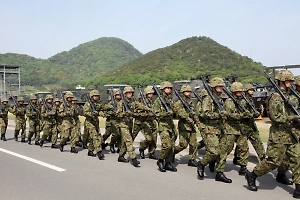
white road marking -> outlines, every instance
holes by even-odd
[[[61,172],[66,171],[65,169],[49,164],[32,158],[16,153],[10,151],[5,149],[0,148],[0,152],[1,151],[8,154],[21,158],[26,160],[40,165],[51,169],[56,171]]]

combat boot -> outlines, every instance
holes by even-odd
[[[95,155],[93,151],[88,151],[88,156],[95,157],[96,155],[96,153]]]
[[[249,185],[249,190],[253,191],[257,191],[258,189],[256,185],[256,181],[257,175],[253,172],[250,172],[246,173],[245,177],[247,181],[248,187]]]
[[[224,173],[222,172],[217,172],[216,177],[215,175],[215,180],[218,181],[226,183],[232,183],[232,180],[226,177]]]
[[[78,153],[78,151],[74,148],[76,147],[71,147],[71,151],[69,152],[74,153]]]
[[[19,141],[18,140],[19,131],[15,131],[14,133],[14,137],[15,141]]]
[[[125,156],[119,156],[118,158],[118,162],[122,162],[126,163],[130,162],[128,160],[123,157]]]
[[[150,153],[149,155],[149,159],[157,160],[158,158],[153,154],[155,153]]]
[[[53,144],[52,143],[51,148],[55,149],[59,147],[55,144]]]
[[[114,144],[110,144],[110,151],[111,153],[115,153],[116,152],[115,149],[115,145]]]
[[[42,139],[39,144],[40,147],[42,147],[44,143],[44,141]]]
[[[64,145],[62,144],[60,144],[60,151],[63,152],[64,150]]]
[[[135,157],[133,160],[132,158],[132,165],[135,167],[139,167],[139,163],[140,164]]]
[[[293,195],[294,198],[300,199],[300,184],[295,184],[295,189]]]
[[[108,143],[103,143],[101,145],[103,151],[108,145]]]
[[[79,140],[77,143],[76,141],[76,146],[81,147],[83,146],[81,142]]]
[[[250,172],[246,169],[248,168],[244,165],[241,165],[239,172],[239,175],[244,175],[248,172]]]
[[[197,162],[196,164],[195,160],[189,160],[188,162],[188,166],[195,167],[197,167]]]
[[[118,147],[116,152],[119,153],[120,152],[120,148]]]
[[[239,158],[238,157],[234,157],[233,162],[234,165],[239,165]]]
[[[164,160],[160,159],[158,159],[157,164],[158,167],[160,172],[166,172],[165,165],[164,164]]]
[[[7,141],[6,136],[5,138],[5,134],[2,134],[1,136],[1,140],[6,141]]]
[[[26,142],[24,138],[20,140],[22,141],[20,142],[25,143]]]
[[[215,170],[215,165],[216,161],[215,160],[210,162],[209,163],[209,168],[210,172],[214,172]]]
[[[199,177],[199,178],[203,179],[204,177],[204,173],[205,165],[202,165],[201,161],[198,161],[197,168],[197,173]]]
[[[166,162],[165,169],[166,170],[174,172],[177,172],[177,169],[171,165],[171,162]]]
[[[40,145],[40,142],[39,141],[35,141],[35,145]]]
[[[31,145],[31,138],[28,138],[28,144]]]
[[[87,145],[85,144],[83,144],[83,149],[88,149]]]
[[[145,159],[145,157],[144,150],[140,149],[139,150],[141,159]]]
[[[293,185],[293,182],[289,180],[287,176],[285,175],[286,174],[278,173],[276,178],[277,182],[287,185]]]
[[[101,152],[103,151],[99,151],[98,153],[97,151],[97,156],[99,160],[104,160],[105,157],[103,153]]]

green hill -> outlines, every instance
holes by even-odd
[[[154,82],[159,83],[160,81],[167,80],[172,81],[186,79],[205,73],[206,71],[210,71],[213,75],[217,75],[223,77],[227,76],[233,73],[242,74],[248,74],[262,72],[263,68],[262,64],[255,62],[251,59],[237,53],[207,37],[193,37],[184,39],[170,46],[152,51],[136,59],[125,64],[125,65],[118,69],[108,73],[100,79],[91,79],[90,84],[97,85],[111,83],[125,83],[133,85],[139,85],[137,84],[147,85]],[[243,77],[243,81],[247,82],[252,81],[261,81],[263,76],[256,76]]]

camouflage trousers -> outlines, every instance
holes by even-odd
[[[136,155],[134,150],[132,137],[131,132],[131,131],[130,127],[122,126],[120,126],[119,129],[119,131],[121,135],[121,145],[119,154],[120,158],[121,156],[125,156],[126,152],[128,152],[130,159],[132,159],[136,158]]]
[[[157,142],[157,122],[154,120],[150,122],[146,122],[142,124],[142,134],[143,134],[145,139],[140,143],[140,148],[141,150],[145,150],[145,149],[149,148],[148,151],[150,154],[154,154],[157,146],[156,144]]]
[[[293,144],[287,144],[273,143],[269,141],[268,144],[267,150],[266,152],[267,158],[263,160],[263,161],[256,165],[253,171],[257,176],[261,176],[281,166],[284,168],[282,164],[285,160],[289,162],[289,165],[292,172],[293,178],[293,182],[296,184],[300,184],[300,157],[299,159],[300,151],[300,145],[299,143]],[[280,172],[280,167],[278,171]]]
[[[32,139],[33,136],[35,136],[35,140],[36,142],[40,140],[40,121],[37,119],[29,119],[29,129],[28,138]]]
[[[51,123],[48,123],[44,122],[43,125],[43,134],[41,140],[43,141],[47,140],[48,137],[51,136],[51,142],[52,144],[56,144],[57,140],[57,132],[56,125]]]
[[[8,119],[6,118],[0,118],[0,123],[1,131],[1,135],[5,135],[7,130],[8,123]]]
[[[75,131],[78,138],[78,142],[79,141],[83,140],[81,138],[81,126],[80,121],[77,121],[75,127]]]
[[[204,140],[206,149],[205,154],[201,161],[201,164],[205,166],[211,162],[217,160],[219,160],[220,150],[220,139],[222,135],[220,134],[219,134],[208,133],[204,135]]]
[[[85,132],[83,133],[85,134],[84,139],[85,137],[84,142],[85,142],[87,138],[88,143],[88,151],[94,151],[98,152],[102,151],[102,149],[101,145],[103,141],[102,135],[101,135],[99,127],[95,127],[94,125],[90,123],[86,123],[85,127],[84,128]],[[86,142],[85,146],[87,144]]]
[[[243,166],[247,166],[249,154],[249,149],[246,135],[234,135],[226,134],[225,136],[224,134],[220,140],[220,159],[216,167],[216,171],[219,172],[224,172],[226,164],[226,159],[227,157],[233,149],[234,147],[234,143],[238,144],[237,145],[238,150],[240,153],[240,157],[239,164]]]
[[[143,130],[144,126],[143,128],[143,124],[141,120],[137,119],[136,120],[135,118],[132,132],[131,136],[132,134],[132,140],[134,141],[140,131]]]
[[[187,148],[188,144],[189,146],[189,160],[194,160],[196,156],[197,150],[197,145],[198,147],[197,140],[196,132],[192,131],[183,130],[179,130],[179,143],[174,149],[174,154],[176,154]]]
[[[105,127],[105,134],[103,136],[103,142],[105,142],[111,135],[110,145],[117,144],[119,144],[121,141],[121,136],[118,129],[114,123],[109,124],[111,125]]]
[[[161,140],[161,149],[159,157],[159,159],[166,160],[166,162],[172,162],[174,154],[174,150],[176,134],[175,131],[171,130],[161,130],[163,131],[159,131],[159,133]]]
[[[69,137],[71,137],[70,146],[71,148],[76,146],[77,141],[78,143],[78,138],[77,127],[72,123],[71,123],[67,120],[63,120],[61,127],[62,127],[62,133],[60,143],[62,145],[66,145],[66,143]],[[57,136],[56,132],[55,135]]]
[[[15,121],[15,136],[18,136],[19,134],[20,129],[21,131],[21,139],[25,139],[26,137],[26,119],[24,118],[17,118]]]

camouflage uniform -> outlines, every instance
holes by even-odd
[[[62,130],[62,117],[59,116],[59,110],[61,103],[60,99],[56,98],[54,99],[54,103],[53,107],[54,106],[56,110],[55,120],[56,122],[55,127],[56,125],[57,137],[58,139],[58,134],[61,140]]]
[[[14,105],[11,109],[10,112],[11,112],[16,116],[15,123],[16,123],[15,128],[15,134],[14,132],[15,137],[15,141],[18,141],[18,136],[21,129],[21,142],[25,142],[26,134],[26,120],[25,116],[26,110],[26,105],[23,104],[24,102],[24,98],[22,97],[18,97],[17,102],[18,100],[18,105]],[[23,102],[22,105],[20,102]]]
[[[1,140],[6,141],[7,141],[6,137],[5,136],[7,129],[8,121],[8,117],[9,105],[7,103],[8,103],[8,99],[4,98],[2,98],[1,107],[0,119],[1,135]],[[4,103],[5,101],[6,103]]]
[[[43,134],[40,141],[40,146],[42,147],[44,143],[45,139],[46,141],[48,137],[51,133],[52,137],[51,139],[52,145],[51,147],[56,148],[57,135],[56,124],[55,116],[57,112],[56,108],[53,103],[52,100],[53,100],[53,96],[51,95],[46,95],[45,99],[46,105],[43,104],[41,108],[41,115],[43,131]]]
[[[80,109],[81,109],[79,105],[77,104],[77,100],[78,100],[75,96],[72,101],[72,103],[74,107],[74,115],[75,127],[75,131],[78,138],[78,142],[76,144],[77,146],[82,147],[81,140],[82,142],[81,135],[81,125],[79,117],[80,113]]]
[[[296,137],[293,136],[292,128],[292,121],[294,121],[293,123],[300,123],[300,119],[298,115],[293,115],[290,107],[285,104],[281,96],[277,93],[273,93],[269,100],[268,105],[268,113],[271,120],[271,125],[270,130],[267,150],[266,152],[267,158],[255,166],[254,170],[250,173],[246,173],[246,178],[248,183],[249,189],[253,191],[258,191],[255,182],[256,178],[263,175],[280,166],[284,159],[287,159],[289,162],[293,177],[293,181],[296,185],[296,188],[294,192],[293,197],[300,198],[300,164],[299,156],[300,152],[299,141],[299,137],[295,135]],[[293,74],[287,70],[282,70],[277,74],[276,78],[282,90],[286,96],[290,99],[291,103],[296,105],[296,102],[293,102],[294,97],[289,92],[286,85],[290,83],[294,80]]]
[[[176,101],[173,107],[174,111],[179,118],[178,126],[179,134],[179,143],[176,147],[175,145],[174,154],[176,154],[180,152],[185,149],[189,144],[189,159],[188,166],[198,167],[197,166],[197,165],[194,160],[195,160],[197,149],[197,141],[196,130],[194,125],[195,121],[194,120],[194,110],[195,110],[194,106],[190,97],[185,95],[185,92],[190,92],[192,91],[190,86],[188,85],[184,85],[180,88],[182,89],[179,91],[183,93],[182,97],[184,101],[188,104],[193,113],[189,113],[180,100]]]
[[[40,118],[39,120],[40,112],[39,106],[37,103],[37,99],[34,95],[30,97],[31,105],[29,104],[27,105],[26,110],[26,115],[28,118],[29,125],[28,144],[31,144],[31,140],[34,134],[35,138],[35,143],[38,143],[40,139]]]
[[[195,116],[196,122],[196,124],[200,133],[202,140],[198,142],[197,149],[201,149],[201,148],[205,147],[205,121],[202,117],[202,102],[200,101],[198,101],[195,107],[195,111],[196,117]],[[206,90],[204,88],[201,92],[201,96],[202,100],[208,95]]]

